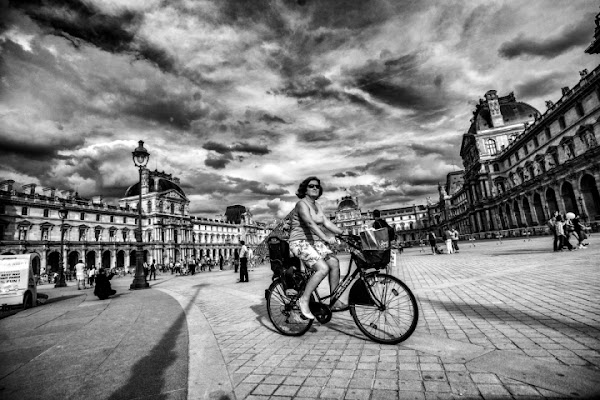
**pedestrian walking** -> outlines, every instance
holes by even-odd
[[[565,228],[566,225],[568,225],[561,215],[557,215],[555,224],[555,228],[558,236],[558,251],[563,251],[563,248],[566,246],[569,251],[573,251],[573,248],[569,241],[566,235],[569,227]]]
[[[459,240],[459,233],[454,226],[453,228],[452,226],[451,232],[452,244],[454,252],[458,252],[459,250],[458,242]]]
[[[219,255],[219,260],[220,270],[223,270],[224,264],[224,258],[222,254]]]
[[[574,234],[575,236],[576,234],[578,242],[577,247],[580,249],[585,249],[587,245],[583,242],[587,239],[587,236],[585,232],[585,228],[583,224],[581,224],[579,215],[578,215],[572,220],[575,231]]]
[[[96,269],[94,265],[90,270],[88,274],[88,283],[92,288],[94,285],[94,283],[96,275]]]
[[[450,254],[454,253],[452,242],[452,235],[451,230],[447,227],[445,227],[444,235],[447,251],[448,254]]]
[[[245,241],[241,240],[240,242],[241,246],[240,253],[239,251],[240,263],[240,277],[239,282],[248,282],[248,270],[247,266],[248,262],[248,250],[245,244]]]
[[[437,251],[437,242],[436,244],[437,239],[435,233],[431,229],[428,233],[428,240],[431,247],[432,253],[434,255],[436,255]]]
[[[155,261],[153,260],[151,265],[150,266],[150,271],[148,280],[152,280],[152,278],[153,276],[155,281],[156,279],[156,268]]]
[[[500,244],[502,244],[502,232],[498,231],[496,235],[496,237],[498,240],[497,245]]]
[[[240,263],[239,252],[236,248],[234,251],[234,273],[237,273],[238,271],[239,265]]]
[[[553,236],[553,251],[558,251],[559,249],[559,238],[556,226],[557,218],[559,216],[559,212],[555,211],[550,219],[548,220],[547,225],[550,231],[550,232]]]
[[[81,290],[81,286],[83,286],[83,289],[86,289],[85,274],[85,266],[82,260],[78,260],[78,262],[75,266],[77,284],[78,288],[78,290]]]

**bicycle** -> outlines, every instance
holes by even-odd
[[[343,278],[331,295],[322,297],[315,291],[309,304],[311,312],[320,323],[325,324],[331,320],[333,312],[349,310],[355,323],[362,333],[375,342],[386,344],[396,344],[409,338],[416,328],[418,320],[418,309],[416,298],[406,284],[399,279],[379,270],[387,267],[390,257],[390,250],[373,252],[361,250],[360,241],[357,237],[349,235],[340,235],[336,237],[350,246],[351,255],[348,271],[352,271],[352,263],[356,264],[357,268]],[[286,251],[288,243],[278,238],[270,238],[270,242],[281,247],[270,255],[272,269],[277,271],[270,286],[265,293],[269,318],[279,333],[290,336],[301,336],[309,330],[315,320],[304,318],[299,309],[298,300],[312,272],[299,268],[300,260],[289,257]],[[341,310],[332,310],[323,300],[328,300],[332,306],[345,292],[353,281],[348,298],[348,307]]]

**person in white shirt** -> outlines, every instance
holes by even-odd
[[[83,283],[83,289],[86,289],[85,274],[85,266],[82,260],[78,260],[78,262],[75,266],[76,273],[76,277],[78,288],[78,290],[81,290],[81,286]]]
[[[88,284],[92,287],[94,286],[94,282],[96,274],[96,270],[95,267],[92,267],[89,272],[88,275]]]

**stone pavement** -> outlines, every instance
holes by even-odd
[[[600,243],[595,234],[588,249],[557,253],[551,252],[551,238],[505,240],[502,244],[492,241],[461,244],[459,254],[433,256],[416,248],[405,249],[392,271],[412,288],[420,305],[420,322],[414,334],[406,341],[395,346],[377,344],[363,337],[348,312],[336,313],[328,325],[315,324],[303,337],[284,337],[275,330],[267,316],[264,295],[271,274],[267,265],[250,272],[250,283],[239,283],[231,270],[181,277],[161,276],[152,290],[126,291],[131,279],[118,279],[114,284],[119,296],[104,302],[72,289],[39,289],[50,295],[50,303],[0,320],[0,399],[132,399],[137,398],[290,399],[521,399],[600,398]],[[66,293],[60,300],[55,292]]]

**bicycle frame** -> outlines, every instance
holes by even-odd
[[[331,294],[327,296],[321,297],[315,289],[314,295],[320,303],[324,300],[330,299],[330,305],[334,305],[345,292],[349,287],[351,283],[355,281],[357,275],[361,275],[358,279],[364,280],[366,275],[365,270],[360,268],[357,266],[355,270],[350,274],[350,273],[345,276]],[[366,286],[372,301],[373,300],[378,309],[384,309],[384,306],[377,297],[373,293],[371,288],[367,285]],[[353,260],[351,256],[349,264],[349,272],[352,268]],[[307,281],[312,276],[312,272],[307,277]],[[344,311],[343,309],[338,311]]]

